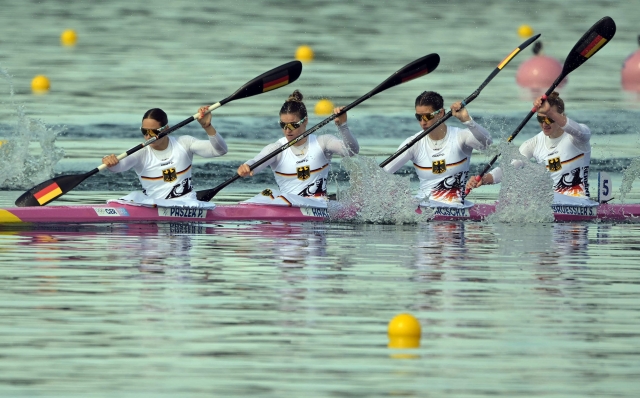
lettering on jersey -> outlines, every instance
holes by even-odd
[[[118,212],[118,209],[109,207],[95,207],[93,208],[97,215],[103,217],[107,216],[108,217],[117,217],[121,216],[120,212]]]
[[[297,167],[297,178],[302,181],[309,179],[311,177],[310,166],[306,165],[308,166],[305,166]]]
[[[329,217],[328,212],[328,210],[324,208],[300,208],[302,214],[306,216],[315,217],[321,217],[325,218]]]
[[[308,160],[305,156],[305,158],[296,162],[296,164],[307,162],[308,162]]]
[[[549,157],[553,155],[558,153],[558,150],[554,150],[554,151],[548,154],[547,153],[547,157]]]
[[[163,166],[165,166],[173,163],[170,161],[169,162],[162,163],[160,164],[161,168]]]
[[[172,182],[176,180],[177,180],[177,174],[175,168],[170,168],[162,171],[163,176],[163,180],[166,182]]]
[[[557,214],[585,216],[593,217],[597,216],[597,207],[569,206],[571,205],[552,205],[553,212]]]
[[[441,174],[445,172],[446,170],[446,159],[442,159],[440,160],[433,161],[432,166],[432,172],[435,174]]]
[[[455,174],[455,175],[444,178],[431,190],[431,198],[434,200],[445,203],[459,203],[463,200],[462,195],[468,179],[468,171],[464,171]]]
[[[444,153],[439,153],[432,155],[432,157],[439,157],[444,156]]]
[[[166,217],[189,218],[206,218],[207,213],[207,209],[195,208],[174,208],[158,207],[158,215],[161,217]]]
[[[562,169],[562,165],[559,157],[557,157],[548,160],[548,167],[550,172],[554,172]]]
[[[469,209],[465,208],[438,207],[434,208],[434,215],[447,216],[454,217],[469,218],[470,214]]]

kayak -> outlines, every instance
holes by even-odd
[[[52,206],[34,207],[20,207],[0,209],[0,224],[21,223],[43,224],[52,223],[123,223],[206,222],[251,221],[318,222],[328,221],[329,211],[323,208],[307,208],[252,204],[219,205],[212,209],[165,207],[146,207],[121,204]],[[555,222],[595,221],[616,222],[640,222],[640,204],[602,204],[597,207],[586,207],[559,205],[553,206]],[[482,221],[496,210],[496,204],[477,204],[468,209],[444,208],[434,208],[434,221]],[[349,218],[351,212],[341,212]],[[340,218],[333,216],[334,220]]]
[[[328,216],[328,209],[318,208],[304,208],[269,205],[240,204],[234,205],[219,205],[212,209],[189,208],[179,207],[149,207],[120,204],[107,204],[103,205],[76,205],[60,206],[20,207],[0,209],[0,224],[15,223],[130,223],[153,222],[213,222],[236,221],[288,221],[295,222],[318,221],[323,222]]]

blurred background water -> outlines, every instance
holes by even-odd
[[[219,225],[71,226],[4,228],[0,232],[0,345],[0,396],[216,395],[221,396],[426,396],[633,397],[638,389],[637,245],[640,235],[636,225],[439,223],[401,226],[232,223]],[[413,118],[415,97],[424,90],[440,91],[448,105],[471,94],[509,53],[524,40],[516,31],[525,23],[542,35],[545,54],[562,60],[588,27],[607,14],[617,22],[617,34],[606,47],[573,73],[561,91],[569,116],[589,126],[593,133],[592,177],[599,171],[610,171],[619,187],[626,168],[638,156],[640,103],[637,94],[621,90],[620,73],[624,60],[636,50],[640,9],[636,1],[407,1],[217,1],[26,1],[2,1],[0,19],[0,160],[0,206],[7,208],[24,189],[59,173],[83,173],[97,166],[105,153],[121,153],[139,142],[139,122],[147,108],[162,107],[174,124],[194,114],[199,106],[222,100],[253,77],[292,59],[299,45],[308,45],[316,52],[296,83],[274,92],[230,103],[215,111],[213,123],[229,144],[229,154],[213,161],[195,159],[195,188],[211,188],[234,174],[236,167],[280,136],[277,111],[292,90],[301,89],[310,111],[323,96],[340,106],[354,101],[406,64],[428,53],[439,53],[442,62],[434,73],[378,94],[349,112],[349,122],[361,145],[361,155],[381,161],[420,128]],[[530,48],[515,58],[468,107],[472,116],[490,130],[496,143],[505,140],[531,108],[532,93],[514,83],[517,68],[533,54]],[[56,203],[96,203],[139,188],[132,173],[95,175]],[[424,326],[421,348],[397,352],[386,348],[386,322],[398,312],[413,312]],[[274,183],[269,172],[234,184],[215,197],[217,202],[237,202]],[[35,75],[46,75],[51,81],[50,92],[36,96],[29,87]],[[60,35],[65,28],[77,31],[79,41],[72,48],[60,45]],[[474,192],[474,201],[494,201],[499,185]],[[348,175],[335,160],[333,182],[348,185]],[[513,143],[517,145],[539,131],[531,121]],[[205,138],[199,126],[189,125],[175,133]],[[472,166],[477,171],[490,156],[476,153]],[[627,201],[640,200],[634,187]],[[336,133],[331,123],[320,133]],[[325,117],[311,115],[311,126]]]

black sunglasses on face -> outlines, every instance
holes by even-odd
[[[419,121],[423,121],[421,120],[427,121],[432,120],[436,115],[440,113],[440,109],[430,113],[424,114],[420,114],[416,113],[415,116],[416,120]]]
[[[141,127],[140,129],[143,136],[147,136],[148,135],[152,137],[156,137],[158,135],[167,128],[167,125],[157,129],[150,129]]]
[[[285,129],[294,130],[298,128],[303,124],[306,119],[306,116],[299,120],[301,121],[295,122],[286,123],[282,121],[279,122],[280,127],[283,129]]]
[[[549,125],[553,124],[555,121],[547,116],[537,115],[537,121],[542,124],[543,123]]]

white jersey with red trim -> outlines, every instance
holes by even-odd
[[[191,177],[192,173],[191,167],[192,161],[188,153],[177,141],[175,137],[169,137],[169,157],[158,158],[150,147],[143,149],[144,153],[142,160],[142,169],[138,174],[144,193],[149,197],[159,199],[171,199],[178,198],[192,192],[192,181]]]
[[[308,149],[307,153],[301,156],[296,156],[289,147],[283,153],[280,162],[271,166],[277,183],[281,193],[321,199],[325,198],[327,194],[327,186],[330,162],[325,155],[323,149],[319,144],[317,138],[313,135],[308,136]],[[280,146],[284,145],[288,142],[286,136],[276,141]]]
[[[447,132],[441,149],[435,150],[428,145],[426,136],[417,143],[417,152],[413,159],[413,163],[420,181],[419,197],[447,205],[462,206],[463,202],[464,191],[468,177],[470,162],[470,154],[465,152],[458,143],[458,134],[462,129],[455,127],[447,126]]]
[[[562,135],[557,143],[554,147],[548,147],[545,142],[545,134],[541,132],[529,140],[534,142],[533,156],[538,163],[545,163],[553,181],[555,192],[560,194],[578,198],[589,198],[589,186],[588,181],[590,158],[591,156],[590,145],[587,151],[579,149],[572,141],[570,135],[566,133]],[[521,145],[525,146],[526,142]]]

